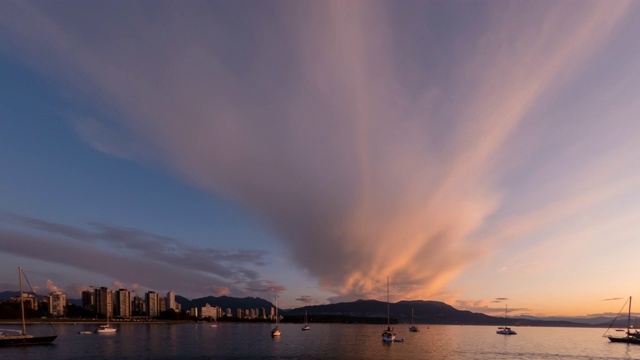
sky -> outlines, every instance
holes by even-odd
[[[507,303],[512,315],[576,316],[617,312],[628,296],[640,296],[634,265],[640,249],[640,32],[640,2],[628,1],[150,1],[39,1],[7,0],[0,2],[0,291],[17,290],[17,266],[22,266],[38,294],[61,289],[71,298],[92,287],[127,288],[139,296],[150,290],[175,293],[190,298],[227,295],[279,298],[279,306],[289,308],[362,299],[386,300],[386,282],[389,277],[391,300],[437,300],[465,310],[501,316]]]

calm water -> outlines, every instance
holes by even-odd
[[[239,359],[479,359],[640,359],[640,345],[613,344],[601,336],[605,329],[588,329],[525,327],[517,328],[518,336],[504,336],[495,334],[496,327],[468,326],[422,326],[420,333],[408,333],[408,325],[396,326],[398,338],[404,338],[404,343],[383,344],[380,335],[384,326],[370,325],[312,324],[312,330],[302,333],[300,324],[284,324],[280,326],[283,332],[281,339],[270,338],[270,324],[239,324],[223,323],[212,329],[208,324],[189,324],[117,324],[118,333],[111,335],[78,335],[78,331],[95,329],[96,325],[56,325],[59,336],[54,345],[0,348],[0,359]],[[31,333],[46,330],[46,325],[31,325]]]

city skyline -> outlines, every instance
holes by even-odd
[[[437,300],[463,310],[499,315],[507,302],[512,314],[575,316],[618,311],[618,300],[640,295],[636,282],[621,269],[640,248],[640,120],[639,1],[422,1],[220,2],[173,1],[48,2],[8,0],[0,6],[0,291],[16,289],[16,268],[21,265],[39,290],[61,290],[75,299],[88,285],[174,293],[190,298],[225,295],[268,299],[278,293],[280,307],[289,308],[362,299],[386,300],[386,278],[390,278],[390,300]]]

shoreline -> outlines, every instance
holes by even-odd
[[[69,325],[92,324],[99,324],[106,323],[106,319],[80,319],[76,320],[68,319],[63,319],[59,320],[26,320],[26,324],[65,324]],[[197,323],[190,320],[160,320],[128,321],[118,321],[110,320],[110,323],[117,324],[162,324],[173,323],[177,324],[186,323]],[[0,321],[0,325],[20,325],[22,324],[21,320],[12,320],[2,319]]]

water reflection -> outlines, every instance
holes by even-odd
[[[213,329],[206,324],[126,324],[122,323],[116,334],[90,335],[77,335],[78,330],[94,329],[96,325],[57,325],[59,337],[52,346],[34,347],[0,348],[0,359],[88,359],[191,358],[295,358],[314,359],[318,358],[403,359],[533,359],[547,358],[568,359],[640,359],[640,346],[613,344],[601,337],[601,329],[551,328],[520,328],[517,336],[507,338],[495,334],[494,327],[470,326],[433,326],[418,333],[410,333],[401,329],[397,331],[398,338],[404,338],[404,343],[383,343],[380,337],[381,327],[377,325],[313,324],[312,331],[301,331],[298,324],[281,324],[282,336],[276,339],[270,336],[271,324],[240,324],[224,323]]]

